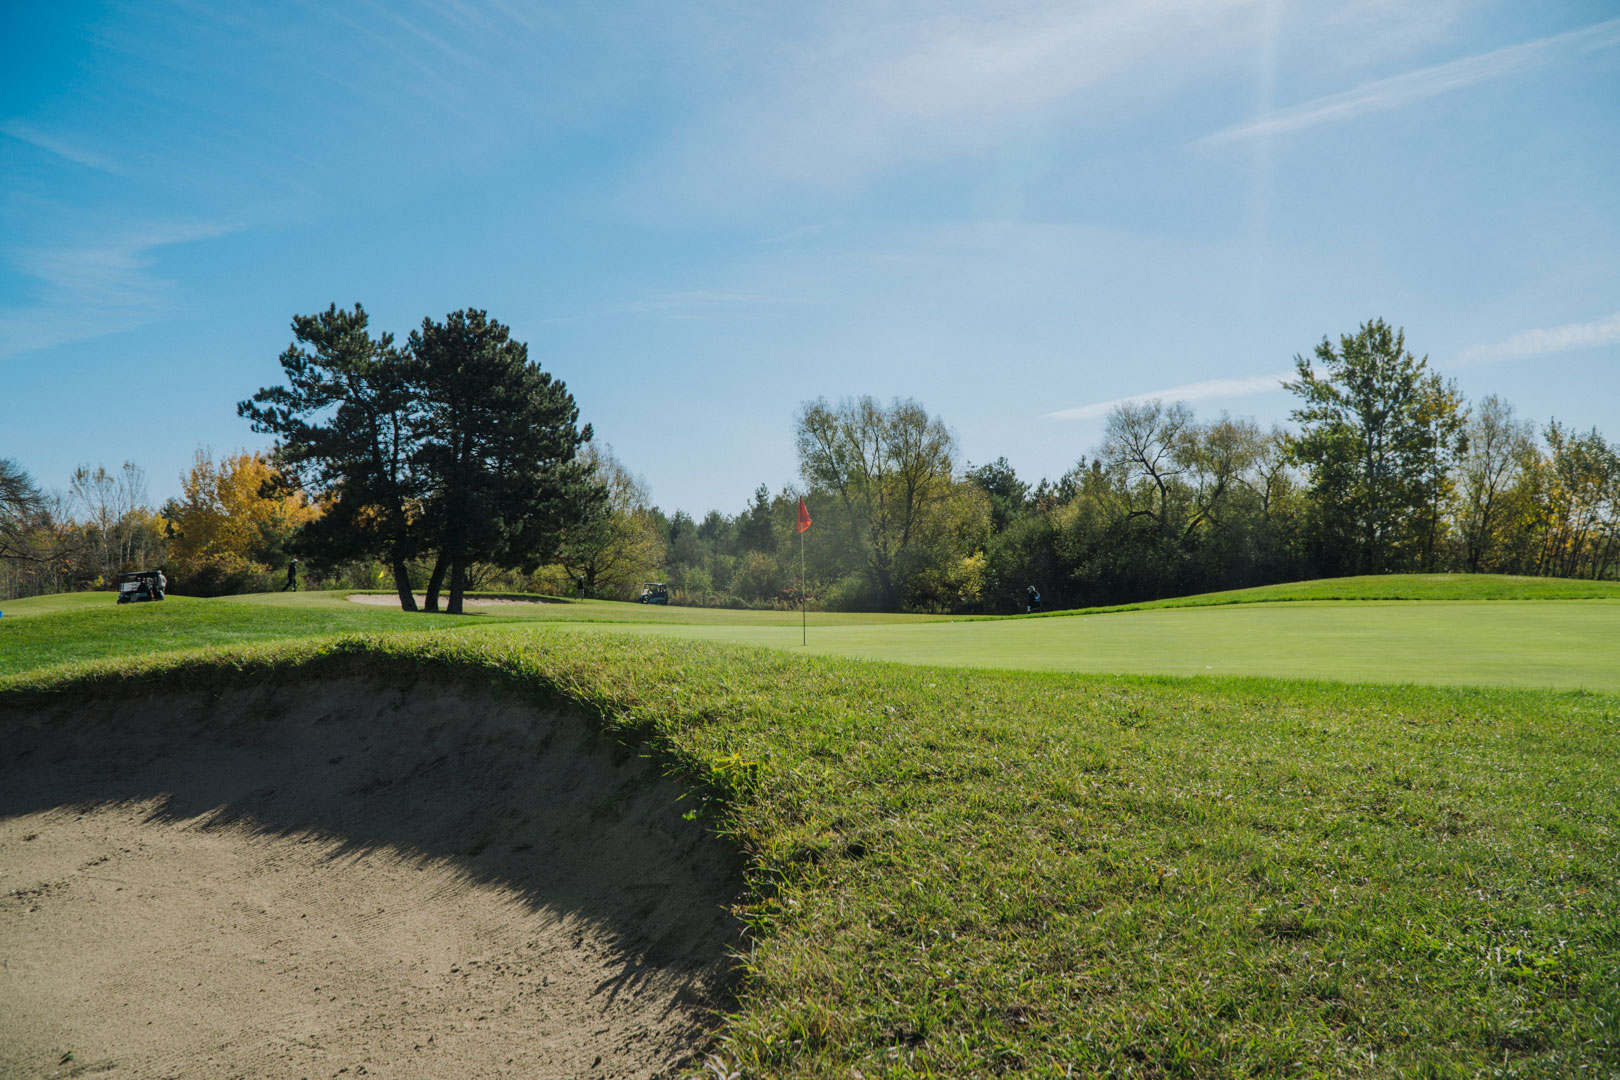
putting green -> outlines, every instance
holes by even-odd
[[[609,630],[668,635],[899,662],[1002,669],[1170,675],[1243,675],[1355,682],[1517,686],[1620,692],[1620,601],[1561,601],[1552,602],[1376,601],[1247,604],[1234,606],[1137,611],[1075,617],[858,626],[817,626],[813,615],[805,647],[798,626],[752,626],[550,623],[580,632]]]

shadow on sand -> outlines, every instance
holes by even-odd
[[[421,682],[404,691],[352,676],[300,685],[265,685],[207,693],[66,699],[45,708],[0,710],[0,819],[121,804],[140,804],[148,822],[322,842],[323,857],[334,866],[376,853],[435,866],[466,887],[495,886],[569,922],[589,924],[623,959],[595,989],[605,1007],[653,974],[682,986],[669,1005],[704,1013],[723,1004],[739,928],[729,909],[739,890],[740,863],[733,851],[681,814],[692,805],[646,759],[614,752],[579,719],[465,686]]]

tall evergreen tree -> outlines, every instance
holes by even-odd
[[[771,495],[767,486],[762,483],[755,491],[748,509],[737,518],[736,529],[737,545],[741,552],[775,553],[777,546],[777,538],[772,513]]]
[[[416,459],[426,480],[425,537],[440,553],[429,591],[429,610],[435,609],[439,586],[448,571],[450,588],[448,612],[461,613],[469,566],[476,561],[529,570],[553,556],[567,528],[588,518],[592,505],[604,502],[608,496],[576,451],[591,438],[590,426],[578,427],[578,410],[564,383],[529,360],[526,345],[511,338],[509,329],[478,309],[451,312],[441,324],[427,318],[409,337],[412,382],[422,410],[416,427],[420,448]]]
[[[988,497],[991,510],[992,532],[999,534],[1025,513],[1031,486],[1018,478],[1015,471],[1003,455],[993,462],[968,469],[964,478],[980,487]]]
[[[288,384],[265,388],[237,406],[238,414],[250,420],[254,431],[276,435],[273,463],[306,491],[329,502],[326,512],[300,534],[297,549],[329,561],[377,555],[389,565],[403,610],[416,611],[407,565],[419,552],[419,533],[413,521],[420,495],[414,460],[420,450],[407,362],[387,332],[374,339],[368,330],[368,316],[357,302],[352,311],[329,306],[326,312],[292,318],[295,340],[279,358]]]

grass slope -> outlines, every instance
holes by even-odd
[[[1492,603],[1323,602],[1124,612],[1093,618],[976,620],[891,626],[823,626],[813,617],[808,636],[810,652],[898,662],[1022,670],[1181,675],[1249,675],[1357,682],[1519,686],[1620,691],[1620,602],[1598,601]],[[799,627],[640,625],[637,632],[800,650]],[[569,624],[580,631],[600,629],[583,624]]]
[[[1083,609],[1077,613],[1091,614],[1108,612],[1292,601],[1353,600],[1525,600],[1620,599],[1620,582],[1487,574],[1394,574],[1357,576],[1315,580],[1201,594],[1140,603]],[[1078,612],[1047,612],[1037,618],[1070,615]]]
[[[754,935],[736,1008],[719,1029],[718,1058],[749,1076],[1338,1076],[1610,1075],[1620,1058],[1620,698],[1588,694],[1332,686],[1245,679],[1174,680],[1003,673],[891,665],[641,636],[561,633],[543,626],[508,624],[486,630],[270,645],[13,677],[0,705],[135,679],[173,687],[231,679],[309,680],[327,670],[358,670],[396,681],[434,674],[494,683],[581,711],[616,737],[643,744],[691,785],[694,806],[748,855],[751,892],[742,909]]]
[[[229,644],[303,637],[347,631],[424,631],[490,620],[491,616],[423,616],[347,603],[339,593],[270,594],[249,598],[201,599],[171,596],[161,602],[117,605],[111,593],[70,594],[73,601],[55,606],[32,601],[13,601],[0,621],[0,676],[53,665],[120,656],[141,655]],[[24,613],[14,623],[11,606]],[[41,597],[38,601],[58,601],[58,597]]]

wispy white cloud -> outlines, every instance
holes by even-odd
[[[1284,381],[1294,378],[1296,373],[1289,371],[1267,375],[1202,381],[1083,405],[1047,413],[1045,417],[1049,419],[1071,420],[1092,419],[1102,417],[1121,405],[1142,404],[1154,401],[1193,401],[1244,396],[1280,390]]]
[[[117,175],[123,175],[123,168],[112,158],[88,149],[60,136],[45,132],[21,120],[11,119],[0,123],[0,132],[13,138],[81,166]]]
[[[694,32],[689,52],[694,72],[682,73],[688,113],[634,180],[650,204],[665,214],[671,193],[684,204],[732,213],[749,202],[798,191],[850,191],[895,168],[999,148],[1013,129],[1041,131],[1078,113],[1112,121],[1124,101],[1172,94],[1176,87],[1230,63],[1230,55],[1253,30],[1253,13],[1261,0],[1121,0],[1105,4],[1075,4],[1070,0],[1027,0],[981,7],[924,3],[810,5],[790,34],[773,25],[755,34],[729,29],[712,44]]]
[[[1620,343],[1620,311],[1591,322],[1566,324],[1558,327],[1530,330],[1496,343],[1469,346],[1459,353],[1456,362],[1459,366],[1525,358]]]
[[[12,255],[17,268],[38,282],[36,302],[29,306],[0,309],[0,356],[10,356],[123,331],[170,316],[176,310],[178,285],[151,272],[160,249],[215,238],[239,230],[240,225],[220,222],[186,223],[168,222],[138,227],[88,244],[23,250]]]
[[[1371,113],[1391,111],[1461,88],[1549,64],[1571,52],[1596,50],[1620,45],[1620,18],[1577,30],[1559,34],[1387,78],[1338,94],[1314,99],[1205,136],[1199,142],[1207,146],[1293,132]]]

